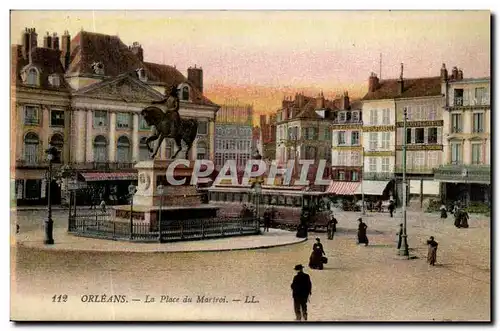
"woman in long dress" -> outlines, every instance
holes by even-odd
[[[438,243],[435,241],[433,236],[432,235],[428,241],[427,239],[428,250],[427,261],[430,265],[434,266],[437,258],[437,251]]]
[[[366,234],[367,226],[362,220],[360,217],[358,220],[359,221],[358,232],[358,244],[361,244],[364,243],[366,247],[367,246],[369,242]]]
[[[322,258],[325,253],[322,245],[319,238],[316,238],[316,242],[313,246],[313,250],[310,257],[309,266],[312,269],[317,269],[322,270],[323,268],[323,263]]]

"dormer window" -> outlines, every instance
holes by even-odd
[[[339,111],[339,116],[338,118],[339,122],[345,122],[346,120],[346,112],[342,111],[340,113]]]
[[[104,64],[103,66],[102,62],[94,62],[91,66],[95,74],[100,75],[104,75]]]
[[[36,67],[30,66],[24,68],[21,73],[21,76],[23,83],[29,85],[34,86],[38,86],[39,84],[39,71]]]
[[[146,72],[144,68],[140,68],[136,70],[138,78],[142,81],[145,82],[147,81],[147,77]]]
[[[184,86],[181,91],[182,95],[182,99],[180,100],[188,101],[190,96],[189,94],[190,94],[189,88],[188,86]]]
[[[355,111],[353,112],[352,113],[352,121],[354,122],[358,122],[359,120],[359,112]]]
[[[50,75],[48,79],[49,80],[49,84],[53,87],[59,87],[60,85],[60,79],[58,75],[54,74],[52,75]]]

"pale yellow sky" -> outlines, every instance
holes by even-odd
[[[146,61],[176,65],[185,75],[187,67],[195,64],[203,67],[206,94],[217,102],[223,102],[226,97],[236,97],[245,103],[253,102],[258,111],[273,111],[281,102],[283,91],[305,90],[316,94],[322,89],[327,96],[348,88],[352,95],[359,96],[366,92],[366,82],[371,71],[379,73],[379,60],[381,52],[383,57],[382,78],[398,78],[401,61],[405,66],[405,77],[437,76],[442,63],[462,68],[466,77],[490,76],[490,12],[486,11],[314,11],[250,11],[246,12],[224,11],[39,11],[13,11],[11,15],[11,43],[19,43],[24,27],[36,27],[40,44],[46,31],[62,34],[67,29],[73,37],[82,29],[107,34],[118,35],[127,44],[137,41],[142,44]]]

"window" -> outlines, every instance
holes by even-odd
[[[208,131],[208,123],[204,121],[200,121],[202,122],[198,122],[198,129],[197,133],[202,135],[206,135]]]
[[[462,132],[462,127],[461,114],[452,114],[452,121],[451,126],[452,124],[451,132],[454,133],[458,133]]]
[[[357,131],[352,131],[351,134],[351,144],[352,146],[356,146],[360,144],[359,137],[359,132]]]
[[[94,161],[97,162],[107,162],[108,158],[107,151],[107,142],[105,137],[103,136],[99,136],[95,137],[93,146],[94,148]]]
[[[341,111],[340,113],[339,111],[339,122],[345,122],[346,120],[346,113],[345,111]]]
[[[29,133],[25,135],[24,144],[24,158],[25,162],[29,164],[33,164],[37,163],[38,159],[39,139],[38,135],[34,133]]]
[[[324,135],[324,140],[327,141],[331,139],[331,131],[327,128],[325,128]]]
[[[188,101],[189,99],[189,88],[188,86],[184,86],[182,89],[182,100]]]
[[[59,87],[60,85],[60,79],[58,75],[57,74],[53,74],[48,77],[49,84],[53,87]]]
[[[378,134],[377,132],[373,133],[372,131],[369,136],[369,149],[371,150],[375,150],[377,149],[378,141]]]
[[[345,172],[343,171],[339,171],[338,174],[338,180],[342,181],[345,180]]]
[[[429,120],[436,120],[437,116],[437,106],[435,105],[431,105],[429,109],[429,117],[428,115]]]
[[[223,165],[222,158],[222,154],[220,153],[216,153],[215,156],[215,166],[218,167],[222,167]]]
[[[64,111],[56,110],[52,110],[51,113],[51,126],[63,127],[64,125]]]
[[[125,136],[122,136],[118,138],[117,143],[117,162],[123,163],[130,162],[131,157],[130,156],[131,152],[130,143],[129,139]]]
[[[369,160],[369,171],[372,172],[377,172],[377,159],[373,157],[370,157]]]
[[[25,126],[26,125],[35,125],[39,124],[38,110],[36,107],[32,106],[25,106],[24,119]]]
[[[207,159],[207,146],[205,142],[199,142],[197,145],[196,149],[197,157],[195,157],[199,160],[203,160]]]
[[[423,144],[424,142],[424,128],[416,128],[415,131],[415,143],[419,144]]]
[[[38,85],[38,73],[36,69],[35,68],[31,68],[30,70],[29,68],[27,79],[27,84],[30,85]]]
[[[140,115],[139,125],[139,129],[142,130],[150,130],[151,127],[147,124],[146,120],[141,116]]]
[[[55,134],[51,137],[50,141],[50,145],[54,146],[58,151],[59,152],[59,156],[61,163],[64,159],[63,157],[64,141],[63,136],[60,134]]]
[[[389,123],[390,125],[390,110],[388,109],[383,109],[382,112],[382,124],[388,125]]]
[[[382,149],[389,149],[390,147],[390,132],[383,132],[382,135]]]
[[[451,163],[454,164],[461,164],[462,162],[462,147],[461,143],[451,143],[451,154],[452,152],[451,159]]]
[[[464,90],[462,89],[454,89],[454,106],[463,106],[464,104],[463,100]]]
[[[346,144],[345,135],[345,131],[339,131],[338,134],[338,145],[344,145]]]
[[[439,165],[439,156],[441,152],[428,152],[428,158],[427,163],[429,167],[429,168],[433,169],[438,167]]]
[[[358,181],[359,179],[359,175],[357,171],[352,171],[351,174],[351,181]]]
[[[479,105],[483,104],[487,104],[485,102],[486,88],[482,87],[480,88],[476,88],[475,91],[475,104],[479,104]]]
[[[484,129],[484,114],[482,113],[473,113],[473,132],[476,133],[482,133]]]
[[[107,125],[108,119],[108,115],[106,111],[94,111],[94,128],[101,127],[106,127]]]
[[[351,166],[359,166],[360,160],[360,153],[358,152],[351,152]]]
[[[390,159],[386,157],[385,157],[383,158],[382,159],[382,172],[389,172],[390,166]]]
[[[25,183],[25,199],[30,200],[35,200],[40,198],[41,196],[41,187],[42,181],[38,179],[39,180],[28,179]]]
[[[347,162],[347,156],[346,152],[338,152],[338,165],[344,165],[342,166],[348,165]]]
[[[370,113],[370,124],[375,125],[379,124],[378,123],[378,110],[374,109],[376,110],[371,110]]]
[[[411,144],[412,142],[412,130],[411,128],[407,128],[406,131],[406,144]]]
[[[352,122],[358,122],[360,120],[359,117],[359,112],[355,111],[353,112],[352,113]]]
[[[480,143],[474,143],[470,146],[472,146],[472,164],[482,164],[482,144]]]
[[[116,118],[116,127],[119,129],[125,129],[130,127],[130,114],[128,113],[117,113]]]
[[[436,128],[428,128],[428,136],[427,143],[432,144],[436,144],[437,142],[438,136],[438,132],[437,134],[438,129]]]
[[[149,160],[149,152],[146,143],[147,137],[143,137],[140,139],[139,146],[139,161],[142,161]]]
[[[425,152],[416,152],[414,153],[413,164],[413,168],[419,169],[424,167],[425,165]]]

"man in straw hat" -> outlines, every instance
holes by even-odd
[[[312,293],[312,286],[311,281],[309,275],[303,272],[303,266],[300,264],[295,266],[294,270],[297,270],[297,275],[295,275],[291,286],[294,303],[294,308],[296,316],[296,320],[300,321],[302,317],[307,321],[307,302],[309,297]]]

